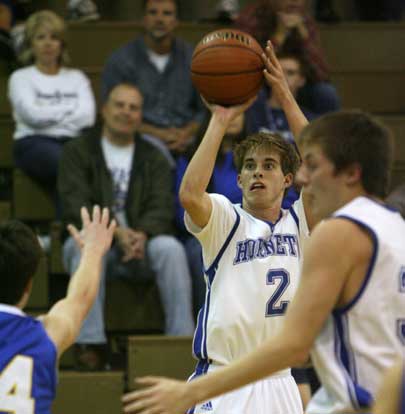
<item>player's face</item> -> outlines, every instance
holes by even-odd
[[[170,0],[149,0],[145,7],[145,12],[143,20],[143,24],[146,31],[147,35],[156,40],[162,40],[172,34],[177,25],[177,11],[175,2]]]
[[[50,28],[45,26],[38,29],[35,33],[32,39],[32,49],[35,61],[37,63],[41,64],[45,66],[54,65],[58,63],[60,55],[61,55],[62,47],[61,41]]]
[[[113,89],[106,103],[103,108],[103,115],[105,127],[114,134],[118,136],[124,136],[132,137],[139,127],[142,119],[142,106],[143,100],[141,94],[135,89],[122,85]]]
[[[294,97],[296,97],[299,89],[305,84],[305,79],[301,71],[300,63],[296,60],[292,58],[281,58],[279,61],[282,68],[290,90]]]
[[[261,146],[248,152],[245,157],[241,171],[238,177],[238,184],[242,190],[244,207],[251,210],[267,208],[277,205],[281,205],[285,189],[292,184],[292,173],[285,176],[281,168],[280,156],[277,152],[269,151],[266,147]]]
[[[302,152],[303,162],[297,174],[300,178],[300,180],[305,187],[311,206],[313,212],[316,217],[322,219],[327,217],[343,205],[345,184],[345,174],[341,173],[337,174],[333,163],[328,159],[319,145],[314,144],[304,147]]]

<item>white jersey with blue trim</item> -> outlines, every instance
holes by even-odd
[[[347,219],[355,223],[369,233],[373,243],[373,252],[364,281],[358,293],[348,305],[332,312],[315,342],[311,356],[322,386],[314,396],[307,409],[308,414],[323,414],[355,412],[364,410],[371,405],[385,370],[392,365],[397,357],[405,354],[405,222],[397,211],[366,197],[358,197],[336,212],[333,216]],[[335,254],[344,254],[344,250]]]
[[[225,196],[211,193],[212,211],[208,224],[202,229],[196,226],[186,213],[185,222],[188,230],[197,237],[202,246],[204,268],[207,287],[205,303],[199,314],[193,344],[194,355],[201,361],[206,361],[221,365],[228,364],[250,352],[279,331],[285,311],[297,288],[302,254],[302,241],[309,235],[301,198],[288,210],[281,210],[279,219],[274,224],[255,218],[239,205],[233,205]]]

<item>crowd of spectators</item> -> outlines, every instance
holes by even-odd
[[[14,71],[9,78],[8,93],[15,122],[13,154],[16,167],[35,180],[54,198],[59,220],[80,225],[80,207],[98,204],[110,208],[118,222],[114,243],[105,260],[99,294],[77,341],[77,360],[82,369],[100,369],[106,366],[103,358],[106,340],[103,313],[107,279],[154,279],[158,287],[165,316],[165,333],[169,335],[192,335],[195,318],[204,301],[205,287],[200,243],[185,230],[183,219],[184,211],[178,199],[179,187],[189,161],[200,142],[208,122],[208,114],[191,81],[189,71],[193,47],[174,33],[179,21],[177,0],[143,0],[143,34],[113,52],[106,60],[101,79],[101,122],[96,124],[96,106],[89,80],[84,73],[70,65],[63,19],[51,11],[36,12],[27,19],[18,58],[22,67]],[[263,46],[269,38],[275,47],[290,88],[308,119],[340,108],[339,96],[330,79],[328,66],[321,48],[317,24],[304,0],[260,0],[239,11],[238,1],[219,2],[218,11],[228,13],[229,20],[235,27],[251,33]],[[284,112],[269,88],[263,88],[251,108],[231,125],[222,144],[209,187],[209,191],[225,195],[234,203],[242,203],[242,193],[237,184],[237,173],[232,156],[232,148],[249,133],[261,131],[279,132],[288,140],[293,140]],[[10,0],[0,0],[0,52],[14,54],[9,42],[15,4]],[[67,7],[72,19],[93,20],[100,17],[96,6],[91,0],[68,0]],[[80,260],[80,253],[71,237],[64,240],[63,255],[66,271],[73,275]],[[298,189],[292,188],[287,195],[282,207],[287,208],[298,197]],[[333,12],[329,1],[317,7],[329,13]]]

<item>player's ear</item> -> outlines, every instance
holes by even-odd
[[[344,169],[344,172],[346,176],[346,183],[351,186],[357,184],[362,181],[361,180],[362,176],[362,170],[361,166],[357,163],[353,163]]]
[[[288,174],[284,176],[285,189],[286,188],[290,188],[293,183],[293,181],[294,177],[292,173],[288,173]]]
[[[240,189],[242,189],[241,176],[239,173],[237,176],[237,184]]]

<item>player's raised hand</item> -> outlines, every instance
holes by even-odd
[[[272,92],[275,96],[278,101],[282,102],[285,97],[291,95],[287,80],[285,76],[282,68],[276,56],[272,43],[269,40],[265,49],[265,53],[263,53],[262,57],[265,67],[264,72],[264,76],[267,83],[271,88]]]
[[[173,380],[162,377],[156,377],[150,376],[137,379],[136,382],[141,385],[147,386],[147,388],[135,391],[125,394],[122,398],[124,413],[151,414],[184,414],[193,404],[189,397],[187,390],[187,383],[181,381]]]
[[[69,224],[67,228],[69,232],[81,249],[89,249],[102,255],[110,248],[116,225],[115,219],[110,222],[109,215],[109,211],[106,207],[101,210],[97,205],[93,207],[92,217],[85,206],[81,208],[82,228],[80,231],[73,225]]]

